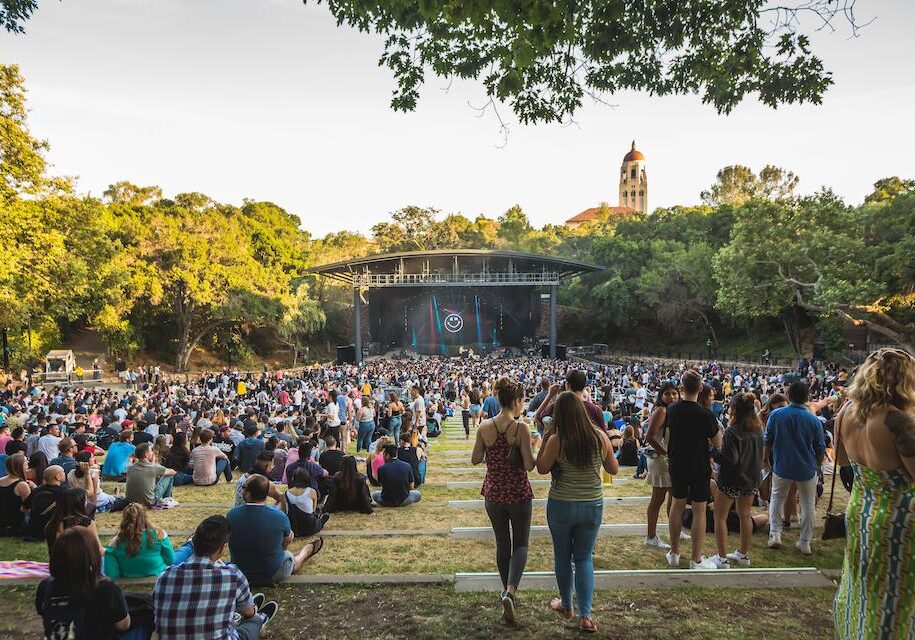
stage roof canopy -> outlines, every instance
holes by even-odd
[[[560,257],[505,250],[469,249],[414,251],[374,255],[312,267],[308,273],[326,276],[349,285],[380,286],[411,286],[445,284],[443,278],[454,279],[452,283],[502,285],[542,285],[584,273],[600,271],[605,267]]]

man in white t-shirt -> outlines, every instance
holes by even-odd
[[[413,427],[421,433],[425,432],[427,420],[425,402],[419,387],[415,386],[411,388],[411,398],[412,396],[411,408],[413,415]]]
[[[636,397],[635,404],[638,409],[642,409],[647,399],[647,388],[644,386],[640,386],[636,391]]]

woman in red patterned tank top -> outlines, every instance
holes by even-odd
[[[510,623],[515,621],[514,597],[526,564],[527,558],[533,494],[527,473],[534,467],[530,431],[526,424],[517,420],[523,409],[524,393],[523,386],[507,378],[502,378],[496,383],[494,391],[498,398],[502,410],[494,418],[483,421],[476,433],[476,440],[470,461],[476,466],[485,460],[487,469],[481,493],[484,497],[486,510],[492,524],[496,541],[496,561],[504,588],[501,597],[504,620]],[[509,451],[513,445],[520,448],[522,466],[514,466],[509,460]]]

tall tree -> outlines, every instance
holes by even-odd
[[[894,175],[893,177],[881,179],[874,183],[874,191],[865,198],[865,203],[870,203],[881,202],[892,199],[899,195],[915,192],[915,180],[909,179],[902,179]]]
[[[128,181],[120,181],[110,185],[103,193],[103,197],[113,204],[119,204],[137,207],[151,205],[162,199],[162,189],[157,186],[138,186]]]
[[[190,357],[202,339],[217,328],[235,323],[263,324],[278,319],[282,311],[281,298],[286,283],[254,259],[250,245],[239,223],[237,212],[228,214],[213,208],[193,213],[177,206],[151,219],[137,247],[137,277],[144,285],[145,296],[167,317],[171,319],[176,333],[175,366],[178,371],[186,370]]]
[[[724,168],[718,172],[715,184],[707,191],[700,193],[705,204],[712,206],[730,205],[738,207],[753,199],[775,200],[791,197],[800,179],[789,171],[770,165],[765,166],[757,176],[750,168],[740,165],[732,165]]]
[[[36,195],[51,183],[46,175],[48,165],[44,155],[49,146],[47,142],[33,137],[28,128],[26,100],[24,82],[17,65],[0,64],[0,203],[8,203],[21,194]],[[0,19],[4,19],[4,14],[0,11]]]
[[[866,326],[870,331],[915,353],[915,322],[911,282],[893,280],[901,274],[894,268],[881,271],[882,257],[896,250],[900,233],[915,234],[915,218],[912,214],[914,197],[894,208],[881,208],[887,219],[883,224],[874,224],[874,212],[865,207],[855,209],[847,206],[831,192],[824,191],[812,197],[774,202],[752,201],[739,212],[730,243],[719,252],[714,261],[715,276],[718,283],[718,306],[733,315],[746,318],[783,315],[793,307],[821,316],[835,316],[847,323]],[[892,256],[912,270],[912,259],[903,253]],[[887,228],[891,229],[893,237],[886,235]]]
[[[802,31],[803,15],[812,15],[811,30],[847,17],[854,31],[854,0],[796,0],[774,5],[756,0],[733,0],[729,2],[631,2],[624,0],[457,2],[453,0],[328,0],[327,5],[340,24],[385,36],[385,49],[380,61],[392,71],[398,84],[391,103],[394,110],[409,111],[416,108],[420,89],[429,71],[442,78],[480,79],[492,106],[508,101],[521,123],[565,121],[572,117],[586,95],[597,97],[626,90],[642,90],[657,95],[698,93],[720,113],[730,112],[746,95],[754,93],[768,106],[800,102],[818,103],[833,80],[820,59],[811,52],[809,39]]]
[[[284,313],[277,327],[277,335],[280,340],[293,350],[293,368],[297,365],[299,354],[311,337],[319,332],[324,326],[326,322],[326,314],[317,301],[309,297],[308,287],[300,286],[292,300],[288,302]]]

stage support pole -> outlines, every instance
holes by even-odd
[[[556,359],[557,355],[557,307],[558,285],[553,284],[550,288],[550,303],[549,336],[549,353],[551,359]]]
[[[354,319],[354,343],[356,354],[357,365],[361,365],[363,359],[362,354],[361,318],[361,305],[360,294],[358,286],[354,286],[353,291]]]

